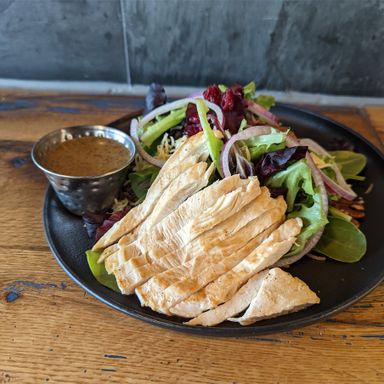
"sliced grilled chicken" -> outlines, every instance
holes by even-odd
[[[212,214],[216,216],[216,223],[219,223],[229,217],[258,196],[260,193],[260,187],[257,178],[250,178],[245,180],[237,179],[239,187],[221,196],[217,199],[209,198],[207,200],[211,201],[213,205],[209,206],[205,203],[198,207],[192,208],[188,198],[185,203],[181,204],[178,209],[159,223],[163,229],[162,235],[167,237],[162,241],[155,243],[147,238],[148,241],[151,245],[157,247],[147,252],[142,251],[148,261],[152,261],[172,251],[185,245],[199,235],[200,233],[192,230],[186,231],[185,227],[191,228],[200,218],[203,221],[212,220]],[[113,271],[113,264],[110,268],[110,263],[117,263],[114,265],[119,265],[118,270],[124,269],[123,274],[129,273],[130,265],[122,265],[118,259],[119,255],[123,257],[126,256],[130,259],[130,255],[123,250],[116,255],[113,255],[106,260],[106,268]],[[186,224],[176,233],[174,229],[174,223],[183,220]],[[194,215],[186,214],[186,205],[190,207]],[[195,195],[190,199],[196,204]],[[183,219],[177,220],[177,217],[187,217]],[[200,228],[202,234],[205,228]],[[135,260],[129,260],[126,262],[135,262]],[[139,243],[139,238],[135,246]]]
[[[130,232],[145,220],[154,208],[158,200],[172,181],[182,172],[201,160],[205,161],[208,156],[208,150],[205,138],[202,132],[192,137],[179,147],[161,169],[157,177],[149,189],[146,198],[143,203],[130,210],[124,218],[118,222],[108,231],[104,234],[94,246],[92,250],[98,250],[103,249],[119,240],[124,235]]]
[[[249,253],[240,263],[198,292],[188,298],[183,302],[170,309],[171,313],[184,317],[196,317],[204,311],[214,308],[218,305],[230,299],[237,291],[250,277],[274,264],[278,260],[287,253],[294,243],[302,227],[302,222],[300,218],[296,218],[288,220],[281,225],[262,243],[257,247],[249,251]]]
[[[164,241],[173,237],[174,233],[178,232],[192,218],[197,216],[216,203],[217,199],[233,191],[242,186],[248,185],[249,181],[247,180],[240,179],[239,175],[233,175],[233,176],[217,181],[209,186],[193,195],[182,204],[176,210],[155,226],[150,233],[142,234],[138,240],[138,243],[143,252],[155,246],[161,241]]]
[[[217,181],[204,189],[196,193],[183,203],[174,211],[157,224],[150,232],[142,233],[138,239],[136,235],[134,237],[129,234],[122,237],[118,243],[121,248],[127,247],[135,241],[134,249],[126,249],[118,255],[117,250],[109,255],[106,267],[110,274],[120,264],[129,259],[142,253],[170,237],[184,226],[186,222],[214,204],[218,198],[234,190],[240,186],[248,183],[248,181],[240,179],[239,175],[234,175],[221,181]],[[140,252],[135,253],[138,246],[140,248]]]
[[[231,217],[260,195],[261,191],[257,178],[247,178],[248,183],[243,185],[235,190],[226,194],[217,199],[215,204],[203,210],[186,222],[186,224],[177,232],[172,231],[172,225],[167,230],[170,235],[167,241],[159,243],[153,248],[146,252],[147,257],[153,261],[157,260],[176,249],[183,247],[203,233],[208,231]]]
[[[161,197],[150,215],[140,227],[138,233],[138,237],[147,231],[149,231],[164,218],[179,207],[179,205],[200,190],[207,186],[210,178],[215,169],[214,163],[211,164],[209,168],[207,162],[199,162],[182,173],[170,183],[168,187]]]
[[[165,191],[171,182],[178,176],[187,169],[198,163],[198,157],[192,157],[177,166],[169,172],[160,177],[160,172],[159,174],[149,189],[145,200],[140,204],[132,209],[119,221],[114,224],[97,242],[92,249],[97,251],[117,242],[122,236],[130,233],[148,217],[154,208],[158,200]],[[159,179],[157,183],[155,184],[157,179]]]
[[[248,325],[260,320],[270,318],[297,311],[309,306],[321,302],[318,297],[301,279],[292,277],[289,273],[285,272],[279,268],[272,268],[263,281],[260,288],[244,315],[238,318],[227,318],[231,321],[238,322],[242,325]],[[199,323],[198,319],[194,319],[190,322],[194,325]]]
[[[269,272],[267,269],[258,273],[254,276],[244,285],[238,290],[232,298],[223,304],[209,311],[203,313],[184,324],[191,325],[214,326],[243,311],[248,307],[259,291],[263,281]]]
[[[282,220],[286,207],[284,202],[284,209],[278,208],[272,208],[253,220],[245,227],[225,241],[223,248],[218,244],[210,249],[207,253],[203,252],[186,263],[157,275],[135,290],[142,304],[149,306],[153,309],[165,313],[169,313],[170,308],[191,295],[212,281],[232,268],[248,255],[250,251],[268,237],[272,230],[265,232],[270,226]],[[252,243],[247,246],[250,241]]]
[[[140,233],[150,233],[151,228],[176,209],[187,199],[206,186],[215,168],[213,162],[207,170],[208,164],[205,162],[199,162],[186,170],[179,175],[172,181],[151,213],[139,228],[137,236],[140,236]],[[107,258],[105,262],[105,266],[108,273],[112,273],[121,264],[130,258],[142,254],[135,240],[126,246],[121,241],[119,241],[119,247],[116,253]]]
[[[230,253],[234,250],[245,244],[255,236],[274,223],[280,221],[284,216],[286,209],[286,204],[284,200],[281,196],[275,200],[271,198],[268,188],[262,186],[261,193],[259,196],[236,213],[210,230],[202,234],[182,248],[176,249],[155,262],[165,269],[180,265],[189,260],[195,255],[202,255],[209,254],[213,248],[220,249],[223,255]]]

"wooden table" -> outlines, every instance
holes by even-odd
[[[76,383],[255,383],[384,383],[384,285],[380,286],[362,300],[345,311],[323,322],[297,330],[260,337],[236,339],[198,337],[165,330],[128,317],[104,305],[78,287],[63,271],[52,256],[45,240],[42,227],[42,206],[47,183],[42,173],[33,166],[30,159],[30,151],[34,141],[44,134],[56,128],[80,124],[105,124],[140,106],[142,100],[119,96],[82,96],[29,94],[1,91],[0,96],[0,176],[1,198],[0,237],[0,294],[0,382],[9,383],[59,382]],[[382,148],[379,138],[384,141],[384,108],[371,106],[362,109],[350,108],[328,108],[310,107],[355,129]]]

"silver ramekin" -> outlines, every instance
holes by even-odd
[[[135,146],[133,141],[128,135],[121,131],[113,128],[98,125],[96,126],[78,126],[60,129],[54,131],[41,138],[34,146],[31,154],[34,164],[42,170],[62,203],[69,211],[77,215],[82,215],[87,212],[94,213],[104,212],[113,205],[114,199],[117,195],[125,179],[129,164],[133,161],[135,154]],[[109,138],[119,142],[129,149],[130,153],[130,158],[125,166],[112,172],[107,173],[100,176],[88,177],[62,175],[51,171],[44,167],[41,162],[48,149],[59,143],[85,136],[92,136]]]

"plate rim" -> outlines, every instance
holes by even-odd
[[[258,336],[281,332],[285,332],[304,327],[324,320],[342,311],[367,295],[377,287],[384,279],[384,268],[375,280],[371,281],[363,290],[322,313],[318,313],[305,317],[288,321],[282,325],[278,323],[274,324],[253,325],[245,327],[211,327],[189,326],[180,323],[176,323],[157,317],[154,311],[154,315],[144,314],[134,309],[129,308],[104,295],[96,289],[87,285],[80,276],[68,266],[56,247],[51,234],[48,215],[50,202],[54,196],[54,192],[52,187],[48,186],[44,197],[43,214],[43,221],[44,233],[51,252],[60,266],[72,280],[88,293],[103,303],[116,310],[124,314],[159,327],[175,331],[203,336],[230,337],[243,337]],[[275,107],[281,107],[324,120],[341,128],[365,143],[379,156],[384,164],[384,155],[382,151],[360,134],[347,126],[323,115],[284,103],[277,103]]]

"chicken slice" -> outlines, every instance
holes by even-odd
[[[244,285],[238,290],[232,298],[223,304],[209,311],[203,313],[184,324],[193,325],[214,326],[241,312],[247,308],[256,296],[263,282],[269,271],[265,270],[258,273],[254,276]]]
[[[105,259],[114,254],[118,251],[119,247],[118,244],[112,244],[103,250],[99,257],[97,261],[99,263],[101,263],[105,261]]]
[[[157,311],[165,313],[170,313],[168,309],[188,297],[212,281],[232,268],[248,255],[250,251],[265,240],[272,231],[272,230],[265,232],[272,224],[279,222],[283,218],[286,207],[284,203],[284,209],[278,208],[274,208],[261,215],[254,220],[248,223],[247,227],[224,242],[226,243],[222,249],[219,244],[210,249],[208,253],[203,252],[198,256],[180,266],[168,270],[153,277],[144,284],[136,289],[136,293],[142,303]],[[244,232],[249,236],[243,236]]]
[[[161,169],[158,175],[148,191],[146,198],[143,203],[131,209],[124,218],[118,222],[108,231],[102,236],[92,249],[95,250],[100,250],[116,242],[124,235],[130,232],[145,220],[154,208],[158,200],[173,180],[181,173],[201,160],[205,161],[208,156],[208,150],[205,138],[202,132],[193,136],[177,149]]]
[[[249,307],[242,317],[236,318],[227,318],[231,321],[238,322],[242,325],[248,325],[261,320],[278,316],[292,312],[298,311],[309,306],[321,302],[318,297],[303,281],[296,277],[296,278],[279,268],[272,268],[263,281],[257,294],[251,302]],[[189,324],[195,325],[199,323],[193,320]]]
[[[302,227],[302,220],[298,218],[287,220],[274,231],[262,244],[250,251],[246,257],[233,268],[208,285],[185,300],[179,303],[169,310],[171,313],[188,318],[195,317],[204,311],[214,308],[218,305],[230,299],[243,284],[252,276],[256,273],[265,269],[272,265],[286,253],[287,253],[294,243]]]
[[[230,253],[241,246],[246,244],[252,238],[274,223],[280,221],[284,216],[286,209],[286,204],[284,200],[281,196],[276,199],[271,198],[268,188],[262,186],[260,195],[240,210],[225,221],[199,236],[184,247],[174,250],[155,262],[166,269],[180,265],[191,259],[195,255],[202,254],[209,254],[213,248],[219,247],[222,253]]]

